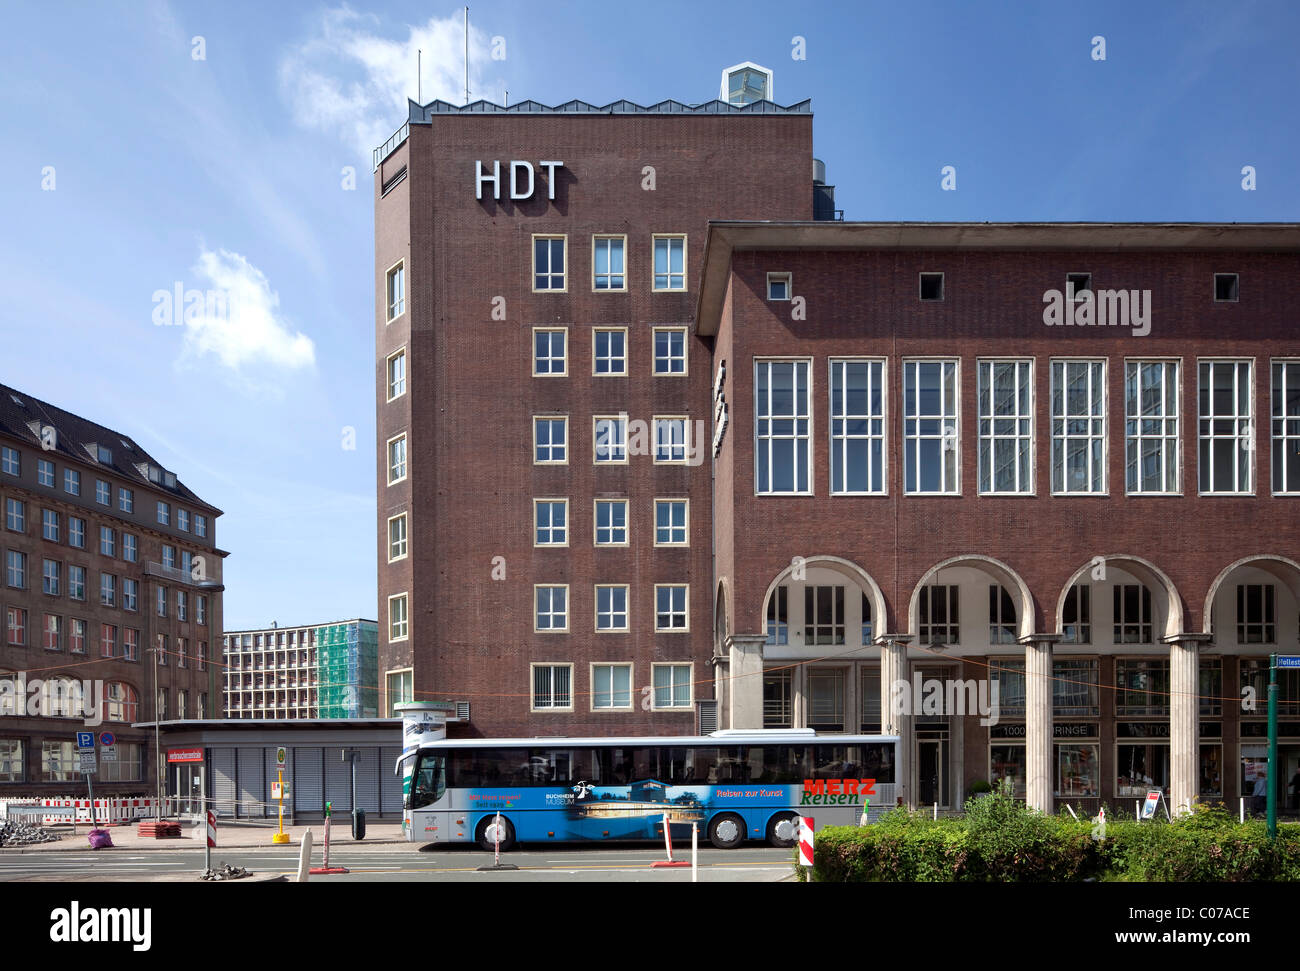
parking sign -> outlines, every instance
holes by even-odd
[[[76,732],[77,749],[94,749],[95,745],[95,736],[93,732]]]

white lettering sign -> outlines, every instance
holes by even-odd
[[[533,198],[536,186],[535,171],[532,162],[512,159],[509,163],[509,199],[517,201]],[[475,160],[475,193],[478,200],[483,200],[485,185],[490,184],[492,200],[500,200],[502,187],[501,162],[495,159],[491,163],[490,175],[482,160]],[[541,160],[536,165],[545,172],[548,200],[554,201],[556,197],[556,170],[564,167],[563,161]]]

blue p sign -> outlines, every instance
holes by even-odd
[[[77,746],[80,749],[93,749],[95,744],[93,732],[76,732]]]

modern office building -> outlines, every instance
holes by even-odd
[[[223,634],[224,686],[224,708],[226,718],[255,719],[375,718],[378,705],[377,652],[378,623],[372,620],[354,619],[332,623],[292,627],[273,626],[257,630],[228,631]]]
[[[659,734],[767,726],[901,734],[900,788],[907,802],[959,807],[972,783],[1008,778],[1034,805],[1124,803],[1160,786],[1173,803],[1249,795],[1260,768],[1268,653],[1300,653],[1300,332],[1287,298],[1300,277],[1298,225],[841,223],[812,148],[811,107],[770,103],[771,72],[741,64],[722,80],[737,99],[696,105],[411,105],[409,120],[375,155],[380,634],[385,715],[398,700],[454,699],[470,708],[459,735]],[[1285,779],[1300,765],[1300,674],[1282,675]]]
[[[0,793],[15,796],[85,792],[74,738],[77,730],[109,731],[116,737],[115,760],[100,759],[95,777],[96,792],[110,795],[151,790],[157,769],[152,736],[132,725],[157,717],[172,719],[212,718],[220,687],[209,652],[222,623],[222,565],[226,553],[216,547],[216,521],[222,512],[197,496],[131,438],[14,389],[0,385],[0,500],[5,514],[0,536],[5,571],[0,589],[5,625],[0,654]]]

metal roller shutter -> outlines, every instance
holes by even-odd
[[[381,749],[379,771],[381,783],[381,813],[386,814],[400,813],[402,809],[402,774],[392,772],[396,761],[401,754],[401,746],[386,746]]]
[[[320,814],[323,810],[324,803],[323,758],[321,747],[298,746],[292,749],[291,758],[294,780],[291,790],[296,813]]]
[[[260,816],[264,814],[264,808],[250,804],[262,802],[265,798],[264,774],[264,763],[265,757],[263,748],[250,748],[238,749],[238,789],[240,804],[237,815],[244,816]]]
[[[330,746],[323,749],[326,777],[326,799],[331,802],[334,814],[338,815],[351,811],[350,796],[351,777],[349,765],[341,760],[342,746]]]
[[[357,800],[360,807],[371,815],[377,815],[379,811],[378,797],[379,793],[379,749],[375,747],[362,747],[359,751],[360,756],[357,763]]]
[[[211,748],[212,788],[215,810],[218,816],[230,816],[234,814],[234,801],[236,797],[236,750],[232,748]]]

